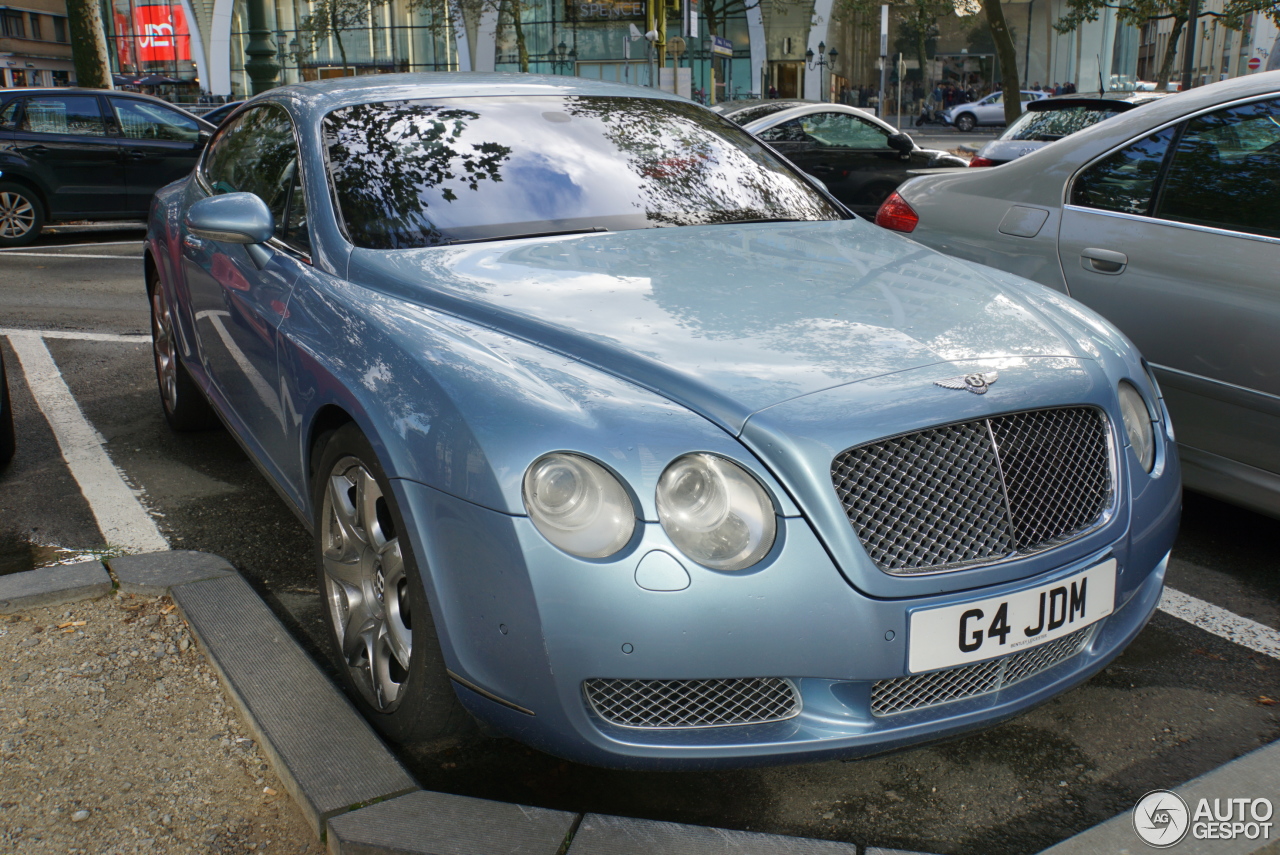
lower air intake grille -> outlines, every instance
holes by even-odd
[[[795,689],[789,681],[779,678],[746,678],[740,679],[682,680],[646,680],[594,679],[583,682],[584,693],[593,710],[607,721],[628,727],[649,728],[690,728],[753,724],[787,719],[799,714],[800,706]]]
[[[1086,646],[1096,628],[1095,624],[1045,644],[988,661],[932,672],[875,682],[871,696],[871,710],[874,715],[882,716],[930,707],[997,691],[1035,675],[1074,656]]]
[[[924,430],[848,449],[834,458],[831,473],[836,492],[869,557],[885,572],[898,575],[941,572],[1038,552],[1078,537],[1099,523],[1114,500],[1108,422],[1101,411],[1092,407],[1068,407],[1014,413]]]

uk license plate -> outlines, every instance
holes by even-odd
[[[971,663],[1038,646],[1074,632],[1111,614],[1114,607],[1117,561],[1111,559],[1068,578],[998,597],[917,611],[910,615],[908,668],[913,674]]]

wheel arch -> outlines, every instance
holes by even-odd
[[[15,184],[25,187],[33,192],[42,207],[46,223],[56,220],[50,206],[47,193],[37,180],[21,172],[14,173],[3,167],[0,171],[0,182],[6,182]]]

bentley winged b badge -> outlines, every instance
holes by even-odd
[[[997,370],[983,373],[976,373],[935,381],[936,385],[946,388],[959,390],[966,389],[975,394],[985,394],[989,386],[997,381],[999,376]]]

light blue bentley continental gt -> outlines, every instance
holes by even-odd
[[[145,260],[163,412],[177,430],[224,422],[314,536],[317,569],[336,652],[367,715],[395,741],[433,740],[473,718],[534,747],[585,763],[638,768],[746,765],[862,755],[985,727],[1040,703],[1094,675],[1135,637],[1156,608],[1180,510],[1179,468],[1160,392],[1134,346],[1099,316],[1047,288],[942,255],[852,216],[812,180],[736,126],[695,104],[657,91],[559,77],[433,74],[352,79],[279,88],[250,101],[217,131],[194,174],[156,195]]]

